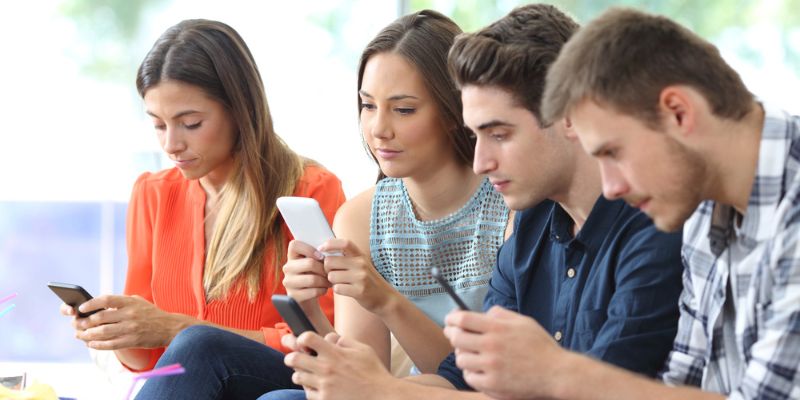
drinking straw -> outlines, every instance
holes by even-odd
[[[10,305],[1,311],[0,312],[0,317],[4,316],[6,314],[10,311],[15,307],[15,304],[12,304]]]
[[[137,383],[141,380],[152,378],[174,375],[177,375],[185,373],[185,369],[178,363],[159,368],[146,372],[140,373],[134,376],[126,396],[126,399],[130,399],[133,391]]]
[[[1,304],[14,298],[17,296],[17,293],[14,293],[12,294],[2,298],[0,298],[0,304]]]

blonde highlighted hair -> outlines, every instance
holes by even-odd
[[[255,299],[263,279],[262,270],[267,257],[271,256],[275,282],[279,282],[280,266],[285,258],[287,241],[275,205],[278,197],[292,194],[303,173],[304,161],[283,142],[274,131],[262,80],[252,55],[243,40],[233,28],[221,22],[197,19],[183,21],[167,30],[156,42],[139,67],[136,83],[141,97],[150,88],[165,80],[174,80],[199,87],[209,96],[224,105],[236,124],[238,131],[234,147],[235,168],[220,193],[215,227],[207,247],[203,281],[208,301],[223,298],[233,290],[246,290],[251,301]]]

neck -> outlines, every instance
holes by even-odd
[[[455,162],[438,169],[435,173],[422,176],[407,177],[403,179],[414,208],[414,212],[420,220],[434,220],[443,218],[459,210],[471,197],[484,178],[482,175],[475,175],[470,166],[460,165]]]
[[[732,205],[740,214],[745,214],[749,201],[758,165],[761,138],[764,122],[764,110],[759,104],[754,102],[750,112],[740,121],[719,120],[715,119],[710,122],[709,132],[714,132],[708,152],[709,164],[709,193],[706,197],[723,204]]]
[[[216,199],[229,178],[234,165],[233,158],[224,164],[219,166],[204,176],[199,179],[200,185],[204,190],[208,199]]]
[[[585,154],[582,150],[578,149],[576,159],[575,168],[570,178],[566,181],[564,189],[558,194],[551,197],[551,199],[557,202],[567,213],[572,219],[574,223],[574,229],[573,234],[577,234],[588,218],[598,198],[602,193],[602,183],[598,165],[596,161]]]

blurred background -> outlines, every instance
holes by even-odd
[[[0,89],[0,114],[3,123],[0,147],[0,297],[17,292],[16,308],[0,319],[0,366],[30,365],[90,364],[89,353],[81,342],[74,339],[68,320],[57,314],[60,301],[45,288],[47,280],[80,284],[93,294],[122,292],[126,266],[124,227],[126,204],[134,179],[142,172],[170,167],[162,153],[134,86],[135,69],[157,37],[168,27],[186,18],[207,18],[225,21],[243,35],[260,67],[277,132],[297,151],[322,163],[342,179],[348,198],[373,184],[376,169],[361,145],[356,106],[356,67],[361,50],[380,29],[400,15],[423,8],[432,8],[451,16],[466,31],[476,30],[525,2],[509,0],[302,0],[287,2],[179,0],[40,0],[33,2],[0,2]],[[611,5],[630,6],[670,16],[716,44],[728,62],[737,69],[750,89],[761,98],[793,112],[800,113],[796,94],[800,92],[800,0],[721,0],[702,2],[687,0],[564,0],[551,2],[584,23]]]

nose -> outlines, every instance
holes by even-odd
[[[377,109],[372,115],[368,124],[369,133],[373,138],[378,139],[387,140],[393,138],[393,133],[390,118],[382,109]]]
[[[621,198],[630,191],[630,188],[619,168],[607,161],[600,161],[600,168],[601,172],[603,193],[606,198],[610,200]]]
[[[476,142],[473,163],[473,171],[479,175],[487,174],[497,169],[498,164],[493,154],[492,147],[490,144],[486,143],[486,140],[478,136]]]
[[[181,134],[177,129],[170,127],[166,127],[162,135],[162,147],[164,151],[168,154],[178,154],[186,150],[186,145]]]

